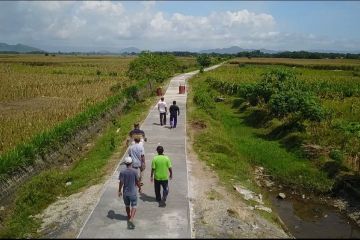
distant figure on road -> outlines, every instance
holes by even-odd
[[[135,144],[130,146],[128,151],[128,155],[132,158],[132,168],[133,168],[138,172],[139,180],[141,186],[143,185],[142,180],[143,176],[143,172],[145,169],[145,154],[143,145],[140,144],[140,138],[136,137],[134,140],[135,142]],[[139,191],[140,192],[141,192],[140,188]]]
[[[157,103],[159,104],[157,104],[160,115],[160,124],[161,126],[166,125],[166,119],[167,109],[167,105],[165,101],[164,102],[164,97],[161,97],[161,100]]]
[[[126,157],[124,161],[126,165],[126,169],[121,170],[120,173],[119,178],[120,182],[119,183],[118,195],[120,198],[123,194],[123,199],[126,209],[126,211],[128,219],[128,226],[131,230],[132,229],[136,228],[133,222],[135,216],[137,204],[137,195],[136,184],[141,190],[141,188],[138,175],[136,171],[132,167],[132,158],[130,157]],[[122,193],[122,189],[123,187],[123,191]],[[130,208],[131,205],[131,210]]]
[[[157,150],[158,155],[153,158],[151,165],[152,166],[151,173],[151,182],[155,181],[154,182],[154,186],[156,198],[156,200],[159,204],[159,207],[165,207],[166,205],[166,200],[169,192],[168,179],[172,180],[172,165],[171,161],[168,156],[163,155],[164,150],[162,146],[158,146],[156,150]],[[161,197],[160,189],[162,185],[163,191],[163,196]]]
[[[180,115],[180,111],[178,106],[176,105],[176,101],[173,101],[173,105],[171,105],[169,109],[170,115],[170,129],[172,128],[176,128],[177,122],[177,116]]]
[[[140,139],[140,143],[142,146],[145,140],[146,143],[147,139],[145,136],[145,132],[142,130],[140,130],[139,122],[134,124],[134,129],[129,132],[129,140],[128,138],[127,143],[128,147],[131,142],[132,145],[135,144],[134,138],[138,138]]]

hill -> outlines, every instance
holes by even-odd
[[[38,52],[46,52],[42,50],[37,48],[21,44],[11,45],[4,43],[0,43],[0,52],[17,52],[21,53]]]

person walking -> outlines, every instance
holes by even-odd
[[[164,97],[161,97],[161,100],[158,102],[157,107],[158,105],[158,110],[160,114],[160,124],[161,126],[166,125],[166,119],[167,109],[167,105],[165,101],[164,102]]]
[[[173,105],[171,105],[169,109],[170,115],[170,129],[172,128],[176,128],[177,122],[177,116],[180,115],[180,111],[178,106],[176,105],[176,101],[173,101]]]
[[[140,129],[140,127],[139,123],[135,123],[134,125],[134,129],[129,132],[129,137],[127,141],[127,146],[129,146],[131,142],[132,145],[135,144],[134,138],[140,138],[140,143],[142,146],[145,140],[146,143],[147,139],[145,136],[145,132],[144,131]]]
[[[166,205],[166,200],[169,192],[168,179],[172,179],[173,175],[172,168],[172,164],[170,158],[167,156],[163,155],[164,150],[162,146],[158,146],[156,150],[158,154],[158,155],[154,157],[151,163],[152,168],[151,171],[151,182],[154,182],[154,188],[155,192],[156,200],[159,204],[159,207],[165,207]],[[161,186],[163,189],[163,195],[161,198]]]
[[[145,169],[145,153],[143,145],[140,144],[140,138],[136,137],[134,140],[135,144],[130,146],[128,151],[128,155],[132,158],[133,163],[132,164],[132,168],[133,168],[138,172],[139,180],[141,187],[143,184],[142,180],[143,176],[143,173]],[[141,192],[140,188],[139,191],[140,192]]]
[[[141,189],[140,183],[139,181],[139,177],[136,171],[132,167],[132,158],[127,156],[124,160],[126,167],[126,168],[120,171],[119,180],[119,184],[118,195],[119,197],[123,196],[123,200],[126,208],[126,211],[128,219],[128,226],[130,229],[134,229],[135,227],[134,223],[133,223],[136,211],[137,203],[137,196],[136,185]],[[131,210],[130,208],[131,205]]]

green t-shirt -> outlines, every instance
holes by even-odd
[[[152,169],[154,169],[154,179],[159,180],[168,180],[169,174],[169,168],[173,167],[172,166],[171,161],[167,156],[163,155],[158,155],[154,157],[152,161]]]

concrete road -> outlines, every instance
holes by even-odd
[[[188,194],[188,177],[186,159],[186,102],[187,94],[179,94],[179,84],[186,85],[186,80],[195,75],[198,71],[179,75],[171,79],[167,90],[164,97],[169,107],[175,99],[180,109],[180,115],[178,119],[177,129],[169,129],[169,115],[167,115],[167,126],[160,126],[159,115],[156,104],[151,110],[141,127],[145,132],[148,141],[144,144],[145,152],[146,168],[143,181],[144,185],[142,189],[144,194],[138,194],[138,206],[134,223],[136,228],[132,230],[127,229],[127,218],[125,210],[125,206],[122,199],[117,196],[118,188],[118,180],[119,172],[125,165],[119,165],[112,176],[104,186],[102,195],[93,211],[85,223],[77,238],[191,238],[191,221]],[[164,154],[171,158],[173,166],[173,179],[169,181],[169,194],[165,208],[159,207],[155,199],[154,186],[150,181],[151,161],[156,153],[156,147],[161,144],[164,148]]]

